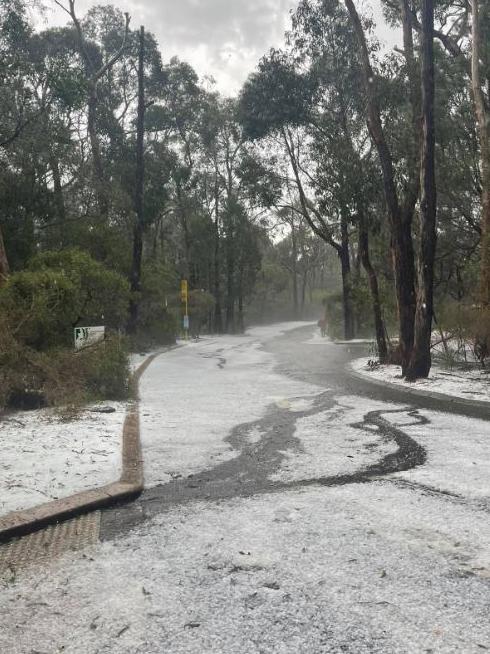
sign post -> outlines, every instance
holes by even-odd
[[[183,327],[186,341],[189,337],[189,325],[188,302],[188,283],[186,279],[182,279],[181,282],[181,301],[183,305],[184,312],[183,319]]]
[[[105,339],[105,326],[90,326],[88,327],[78,327],[74,329],[74,339],[75,349],[79,350],[92,345]]]

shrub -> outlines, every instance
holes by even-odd
[[[46,252],[35,257],[26,270],[12,274],[0,291],[0,409],[8,405],[20,408],[34,408],[46,404],[52,406],[95,399],[120,399],[128,396],[129,388],[128,350],[125,341],[117,336],[111,336],[103,342],[78,352],[73,351],[73,329],[77,324],[98,323],[116,327],[125,322],[129,297],[129,286],[122,276],[107,269],[81,250],[66,250],[59,252]]]
[[[95,345],[80,351],[78,355],[80,359],[80,367],[84,381],[84,386],[91,399],[104,399],[117,400],[126,399],[129,394],[129,387],[130,374],[128,354],[128,344],[125,338],[114,335]]]
[[[0,313],[6,316],[19,341],[39,351],[64,345],[69,347],[73,340],[73,328],[79,324],[101,323],[116,328],[125,322],[129,298],[128,284],[120,275],[107,269],[84,252],[77,250],[68,250],[59,252],[45,252],[32,260],[27,270],[12,274],[0,292]]]
[[[114,335],[99,343],[78,352],[64,348],[58,348],[40,352],[19,343],[8,330],[2,330],[0,338],[0,409],[6,406],[25,409],[46,406],[78,405],[88,401],[101,400],[120,400],[128,397],[130,386],[130,375],[126,339]]]
[[[468,352],[484,366],[486,361],[490,356],[490,309],[480,307],[476,305],[467,305],[455,302],[444,307],[440,314],[440,328],[445,335],[447,351],[444,355],[454,359],[453,363],[461,360],[466,361]]]
[[[327,331],[330,337],[335,338],[343,338],[344,331],[343,322],[343,315],[342,292],[334,292],[325,295],[322,301],[324,308],[327,325]]]
[[[177,330],[177,322],[176,317],[168,305],[172,304],[178,284],[178,279],[165,265],[154,262],[150,262],[144,266],[142,276],[142,287],[140,299],[137,333],[132,337],[134,347],[145,347],[157,344],[166,344],[175,342],[175,337]]]
[[[214,309],[215,304],[215,300],[213,295],[203,290],[194,290],[189,293],[190,332],[195,336],[198,336],[203,326],[208,320],[210,312]]]
[[[86,252],[76,249],[58,251],[48,251],[40,254],[31,260],[28,268],[33,271],[42,270],[48,270],[57,271],[63,274],[73,283],[77,290],[75,312],[72,317],[74,325],[82,320],[87,323],[101,322],[107,326],[117,329],[126,323],[129,300],[129,285],[126,279],[116,272],[109,269],[94,259]]]

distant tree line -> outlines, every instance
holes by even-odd
[[[384,55],[376,39],[370,19],[360,15],[353,0],[302,0],[293,16],[285,50],[271,50],[241,91],[239,109],[246,136],[266,146],[263,161],[282,183],[273,203],[291,208],[338,255],[342,276],[345,338],[353,337],[355,329],[353,302],[356,291],[356,261],[362,265],[370,292],[373,320],[380,360],[400,363],[407,380],[428,376],[431,364],[431,338],[436,313],[447,327],[463,322],[469,330],[482,360],[490,353],[489,161],[490,13],[489,4],[475,0],[471,3],[398,0],[382,0],[386,21],[401,32],[402,46]],[[385,315],[393,297],[396,301],[397,345],[390,344]],[[266,159],[269,151],[282,151],[281,167]]]
[[[79,17],[74,0],[56,1],[66,12],[67,26],[36,31],[28,19],[27,0],[2,0],[0,18],[0,296],[31,298],[37,282],[54,297],[59,278],[38,273],[60,263],[48,253],[70,252],[64,267],[86,265],[86,256],[118,276],[124,307],[113,311],[110,302],[73,315],[71,326],[117,314],[116,326],[136,338],[172,339],[180,319],[179,279],[189,280],[194,331],[235,332],[244,329],[245,312],[259,320],[269,316],[279,297],[287,299],[287,316],[303,317],[312,306],[342,321],[344,338],[374,332],[381,361],[398,361],[409,380],[429,374],[431,335],[435,323],[440,330],[465,329],[485,355],[490,348],[490,163],[489,132],[490,8],[480,0],[470,2],[382,0],[386,22],[400,31],[402,46],[386,54],[375,39],[373,21],[359,13],[353,0],[300,0],[283,48],[266,54],[236,99],[223,98],[207,80],[201,81],[190,66],[174,57],[165,61],[151,32],[132,25],[131,17],[112,6],[96,7]],[[20,274],[32,276],[26,287],[18,284]]]

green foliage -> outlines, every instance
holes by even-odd
[[[74,313],[76,301],[76,288],[72,281],[62,273],[50,270],[24,271],[12,274],[7,283],[0,291],[0,312],[4,312],[21,341],[31,347],[38,349],[43,349],[61,343],[67,344],[72,336],[73,322],[69,319]]]
[[[42,351],[38,351],[21,342],[5,317],[0,320],[0,410],[6,406],[14,406],[18,408],[37,408],[37,406],[53,406],[76,405],[89,401],[109,399],[118,400],[129,396],[129,368],[127,343],[125,339],[112,334],[102,342],[80,351],[58,347]]]
[[[175,291],[178,287],[178,280],[174,272],[162,262],[150,261],[144,265],[142,273],[142,285],[139,308],[138,330],[133,339],[134,345],[138,347],[145,347],[157,344],[166,344],[174,342],[177,331],[177,317],[172,308],[172,299],[176,305]]]
[[[343,315],[342,292],[332,292],[324,295],[323,302],[327,324],[327,332],[330,337],[336,339],[342,339],[344,334]]]
[[[69,346],[73,341],[73,327],[82,324],[103,324],[117,328],[125,321],[129,296],[127,282],[118,274],[106,269],[84,252],[75,250],[45,252],[32,260],[28,269],[11,275],[5,286],[0,289],[0,311],[6,316],[19,341],[38,350],[65,345]]]
[[[212,294],[203,290],[192,290],[189,294],[189,304],[190,326],[190,330],[193,336],[197,336],[200,334],[202,327],[208,322],[209,314],[213,311],[215,304],[215,300]]]
[[[453,301],[441,308],[438,327],[444,335],[444,350],[443,359],[454,364],[455,361],[461,362],[473,357],[483,365],[490,359],[490,309]]]
[[[75,318],[77,322],[84,321],[101,321],[108,327],[119,328],[124,324],[129,298],[128,284],[119,274],[107,268],[102,264],[92,258],[88,253],[75,249],[69,249],[56,252],[43,252],[32,259],[29,265],[29,269],[35,271],[51,270],[60,272],[70,280],[77,290]]]
[[[298,125],[304,123],[309,113],[314,86],[313,78],[298,72],[292,60],[283,52],[272,49],[268,56],[263,58],[259,64],[257,72],[250,75],[241,92],[239,100],[238,117],[243,126],[246,136],[252,139],[261,138],[288,125]]]
[[[78,354],[83,381],[83,386],[90,398],[116,400],[127,399],[129,392],[129,382],[130,374],[128,352],[128,342],[124,338],[114,335],[93,346],[81,350]]]

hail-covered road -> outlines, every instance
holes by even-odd
[[[226,654],[364,652],[483,652],[490,647],[490,424],[483,409],[466,409],[462,416],[453,404],[405,398],[401,392],[372,388],[350,377],[347,368],[357,346],[339,346],[319,337],[312,325],[291,324],[251,329],[246,336],[202,339],[156,358],[141,381],[141,424],[147,489],[137,502],[102,513],[99,544],[23,572],[3,589],[0,598],[0,651],[10,653],[221,653]]]

